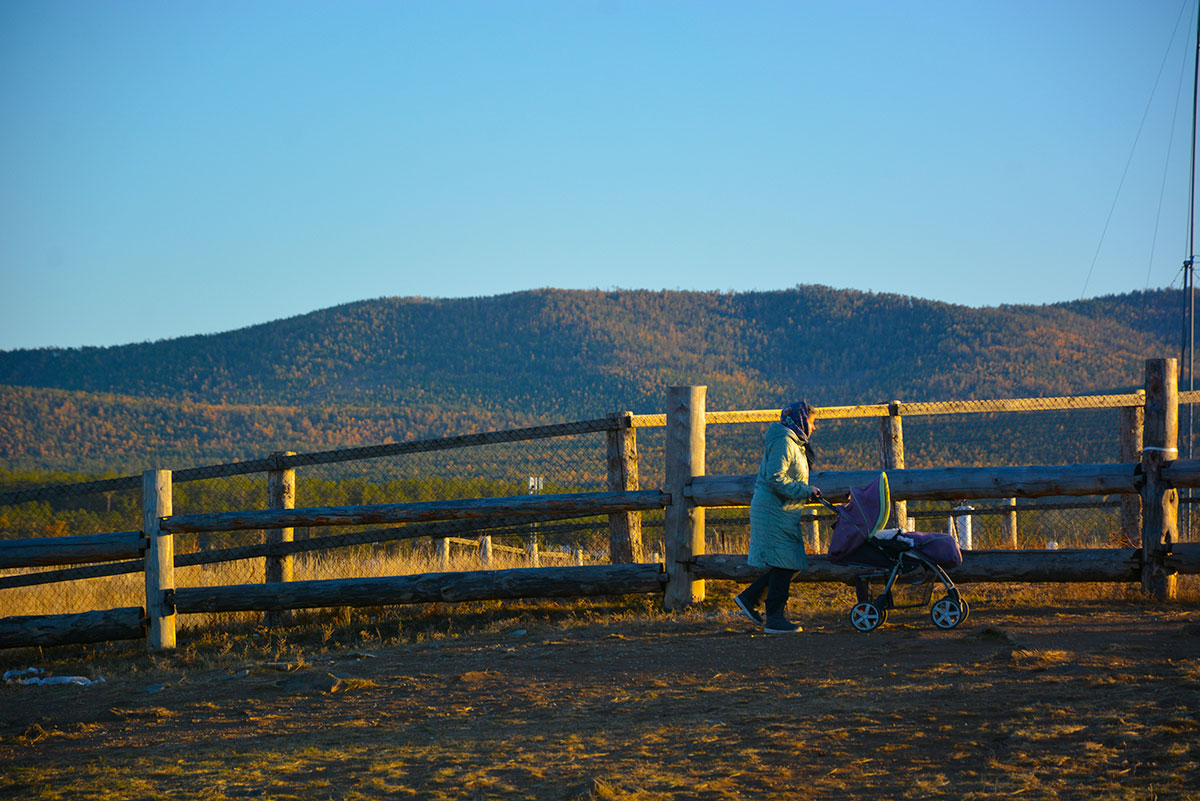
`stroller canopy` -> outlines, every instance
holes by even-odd
[[[848,502],[838,507],[838,517],[831,536],[829,551],[830,559],[836,563],[864,544],[867,539],[884,527],[890,514],[890,493],[886,473],[881,472],[878,478],[865,486],[851,488]]]

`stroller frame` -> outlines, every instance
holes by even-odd
[[[886,540],[869,539],[867,544],[893,563],[888,567],[883,565],[855,576],[856,602],[850,613],[851,623],[858,631],[869,632],[886,622],[890,610],[923,607],[930,602],[935,577],[946,590],[946,595],[931,607],[931,619],[935,626],[942,629],[953,629],[969,616],[969,607],[945,569],[914,549]],[[918,569],[922,570],[916,581],[903,581],[914,586],[925,585],[924,598],[917,603],[897,604],[892,593],[893,587],[910,573]],[[871,583],[881,581],[883,585],[882,591],[874,598],[871,594]],[[905,560],[914,563],[906,567]]]
[[[886,473],[880,475],[882,501],[878,519],[864,536],[864,542],[839,564],[864,569],[855,577],[856,601],[850,612],[851,624],[859,631],[870,632],[887,621],[889,610],[927,605],[932,596],[933,578],[938,579],[947,594],[933,604],[930,611],[931,620],[938,629],[948,630],[954,628],[969,617],[970,609],[944,567],[919,550],[910,539],[901,539],[906,533],[896,528],[892,538],[876,537],[886,518],[888,492]],[[927,584],[923,599],[918,603],[896,605],[892,590],[898,580],[917,569],[922,571],[913,585]],[[819,495],[818,501],[832,511],[840,521],[843,511]],[[872,597],[871,583],[883,581],[883,588],[879,595]],[[856,502],[854,492],[871,488],[852,488],[850,505]]]

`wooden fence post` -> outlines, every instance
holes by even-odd
[[[905,468],[902,426],[902,419],[900,415],[900,401],[894,400],[889,403],[889,415],[885,418],[880,418],[880,437],[883,467],[885,471]],[[909,531],[906,501],[900,500],[891,502],[890,517],[890,527],[897,527]]]
[[[267,482],[267,509],[295,509],[295,470],[290,468],[278,468],[268,471]],[[266,556],[264,583],[289,582],[293,580],[293,556],[288,554],[279,556]],[[294,538],[294,528],[266,529],[264,541],[267,544],[292,542]],[[268,611],[265,616],[265,621],[268,626],[275,626],[286,622],[290,616],[285,612]],[[277,451],[271,453],[271,459],[275,461],[296,454],[290,451]]]
[[[816,510],[807,510],[802,513],[802,521],[801,525],[802,535],[807,554],[817,554],[822,553],[822,547],[820,537],[819,523]]]
[[[491,535],[485,535],[480,537],[479,542],[479,554],[482,567],[490,567],[493,560],[492,539]]]
[[[176,645],[176,622],[174,602],[167,594],[174,592],[174,548],[173,533],[160,531],[161,519],[172,515],[172,472],[167,470],[148,470],[143,473],[143,531],[148,540],[144,569],[146,600],[146,615],[148,620],[147,647],[151,653],[173,650]]]
[[[705,511],[685,493],[692,478],[705,474],[705,386],[682,386],[668,388],[666,410],[665,490],[671,495],[671,504],[665,509],[664,534],[666,571],[668,578],[664,594],[664,605],[667,610],[678,610],[705,599],[705,581],[694,577],[695,557],[704,554],[704,537]]]
[[[636,430],[632,425],[632,412],[627,411],[610,415],[620,423],[618,428],[607,431],[607,470],[609,491],[637,491],[639,487],[638,460]],[[642,562],[644,558],[641,527],[641,513],[636,511],[609,514],[609,538],[610,560],[613,564]]]
[[[448,538],[439,538],[434,541],[435,547],[435,558],[438,571],[446,571],[449,569],[450,557],[450,544]]]
[[[1019,548],[1018,543],[1018,534],[1016,506],[1016,497],[1005,498],[1004,505],[1010,509],[1004,513],[1002,518],[1003,538],[1008,547],[1015,550]]]
[[[1144,481],[1142,492],[1142,590],[1160,602],[1175,598],[1175,576],[1167,571],[1164,564],[1165,549],[1178,540],[1177,526],[1178,492],[1168,487],[1161,474],[1163,464],[1177,459],[1178,411],[1178,382],[1177,359],[1146,359],[1145,370],[1145,402],[1143,446],[1141,459]]]
[[[1136,406],[1122,407],[1120,411],[1120,445],[1119,460],[1124,463],[1140,461],[1142,454],[1144,419],[1145,389],[1137,391],[1142,403]],[[1120,498],[1120,528],[1123,540],[1136,546],[1141,543],[1142,517],[1142,499],[1140,495],[1122,494]]]

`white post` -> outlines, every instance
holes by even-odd
[[[964,502],[954,507],[953,512],[963,513],[950,517],[948,524],[950,533],[956,533],[960,547],[965,550],[972,550],[972,519],[969,513],[974,508]]]
[[[537,523],[531,523],[529,529],[529,533],[526,540],[526,546],[529,559],[529,563],[531,567],[536,567],[540,566],[537,533]],[[544,476],[528,476],[528,495],[540,494],[543,488],[544,480]]]
[[[481,565],[485,567],[490,567],[492,563],[492,539],[491,535],[485,535],[480,538],[479,545],[479,550]]]

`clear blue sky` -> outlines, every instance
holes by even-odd
[[[721,1],[575,0],[325,0],[0,0],[0,348],[118,344],[227,330],[356,300],[388,296],[486,296],[537,287],[763,290],[809,283],[906,294],[974,306],[1050,302],[1175,284],[1185,252],[1195,0]]]

